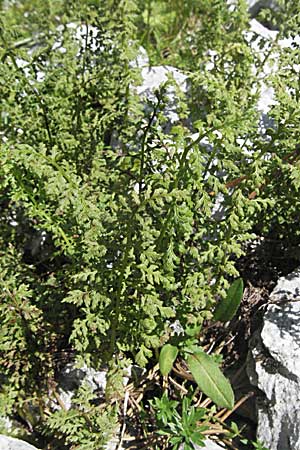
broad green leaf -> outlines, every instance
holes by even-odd
[[[201,329],[201,326],[189,326],[191,327],[186,327],[185,332],[188,336],[193,337],[200,333]]]
[[[243,280],[240,278],[233,282],[228,290],[227,295],[224,299],[223,298],[217,306],[214,313],[214,320],[218,321],[227,322],[233,318],[239,306],[242,299],[243,293]]]
[[[160,370],[163,376],[164,376],[168,375],[172,368],[177,356],[178,352],[178,348],[170,344],[167,344],[162,347],[159,358],[159,364]]]
[[[217,365],[210,356],[203,352],[199,352],[187,357],[187,364],[195,380],[200,388],[216,405],[230,409],[232,409],[234,405],[234,394],[230,384]]]

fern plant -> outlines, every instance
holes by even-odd
[[[294,65],[299,59],[299,47],[290,51],[286,85],[276,75],[269,80],[274,84],[278,103],[269,113],[276,125],[263,136],[259,130],[260,113],[256,107],[260,85],[253,71],[253,65],[258,65],[259,57],[246,38],[248,19],[245,1],[239,1],[233,10],[223,1],[188,2],[185,10],[179,1],[174,7],[181,15],[174,14],[168,1],[152,2],[100,0],[96,1],[40,3],[16,2],[2,8],[0,39],[1,146],[0,187],[1,216],[0,227],[1,294],[0,321],[1,412],[22,415],[29,430],[42,429],[50,413],[49,427],[63,434],[68,444],[85,445],[86,434],[69,429],[90,421],[95,422],[90,431],[98,445],[102,429],[115,413],[108,400],[101,416],[93,409],[93,399],[82,411],[76,403],[71,412],[52,413],[51,401],[56,401],[55,387],[60,367],[57,354],[98,369],[106,363],[111,373],[123,371],[124,361],[146,366],[171,336],[170,323],[177,320],[183,328],[200,327],[204,320],[212,318],[216,302],[224,297],[232,279],[238,276],[234,261],[243,254],[243,243],[251,238],[253,226],[259,220],[266,228],[276,205],[285,205],[274,174],[280,173],[293,183],[290,218],[296,215],[298,182],[298,157],[286,159],[297,143],[298,89]],[[142,83],[140,69],[134,65],[146,23],[148,28],[147,49],[162,62],[161,48],[170,43],[165,36],[172,30],[179,53],[171,60],[184,68],[189,80],[189,92],[186,97],[171,78],[147,98],[139,98],[137,87]],[[172,90],[176,92],[177,121],[170,125],[166,114]],[[287,58],[282,53],[279,72],[286,70]],[[184,17],[186,21],[182,29],[176,17]]]

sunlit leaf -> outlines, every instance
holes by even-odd
[[[243,281],[240,277],[239,279],[235,280],[232,284],[228,290],[226,297],[220,301],[215,310],[214,316],[214,320],[218,321],[227,322],[233,318],[239,306],[243,296]]]
[[[205,394],[218,406],[232,409],[234,405],[234,394],[230,384],[217,365],[210,356],[203,352],[199,352],[187,357],[187,364],[195,380],[202,391]]]
[[[160,354],[159,360],[159,364],[160,370],[163,376],[165,376],[169,374],[169,373],[172,369],[174,362],[176,359],[178,352],[178,348],[170,344],[167,344],[162,347]]]

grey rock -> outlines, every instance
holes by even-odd
[[[300,411],[299,407],[300,399],[300,268],[279,281],[271,295],[271,304],[269,304],[265,313],[261,332],[257,331],[251,339],[247,370],[251,383],[263,393],[257,400],[257,416],[258,420],[257,437],[271,450],[300,450]]]
[[[63,390],[68,391],[73,391],[77,389],[83,381],[87,382],[90,386],[93,391],[97,389],[105,390],[106,382],[106,378],[107,368],[100,371],[96,371],[95,369],[85,366],[78,368],[72,363],[65,365],[62,371],[60,377],[60,381],[59,385]]]
[[[119,425],[115,431],[115,434],[104,447],[104,450],[125,450],[123,444],[122,446],[122,442],[120,445],[120,427]]]
[[[271,298],[274,303],[282,301],[292,300],[294,301],[300,299],[300,267],[285,277],[280,278],[276,286],[272,292]]]
[[[266,56],[268,55],[267,61],[263,65],[256,74],[257,78],[261,81],[258,84],[260,94],[257,106],[259,111],[261,111],[261,130],[274,126],[268,115],[271,107],[277,103],[273,87],[268,84],[268,78],[277,72],[278,66],[279,53],[276,49],[272,51],[272,46],[277,38],[278,34],[278,31],[268,29],[255,19],[251,19],[249,24],[250,26],[249,31],[245,32],[245,36],[254,51],[262,62],[265,61]],[[279,39],[277,43],[280,49],[284,52],[286,48],[292,48],[300,45],[300,35],[293,37]],[[293,70],[299,70],[300,67],[294,65]],[[291,67],[287,67],[289,70]]]
[[[155,91],[159,89],[161,85],[171,79],[173,80],[183,93],[187,93],[187,76],[178,69],[171,66],[154,66],[152,67],[143,67],[141,71],[142,83],[141,85],[136,87],[136,92],[141,98],[153,101],[157,101],[155,95]],[[176,110],[178,101],[174,86],[169,86],[167,89],[167,93],[169,101],[167,106],[164,112],[170,123],[176,122],[179,118]]]
[[[249,13],[251,17],[255,17],[259,14],[262,9],[271,9],[269,10],[274,11],[279,8],[278,7],[278,2],[275,0],[258,0],[260,1],[254,0],[247,0],[247,2],[249,6]]]
[[[276,102],[273,88],[267,84],[265,80],[276,70],[276,65],[268,63],[264,65],[256,75],[261,80],[258,86],[260,86],[260,95],[257,106],[259,111],[262,113],[261,119],[262,125],[262,129],[267,127],[268,116],[267,115],[270,109]],[[273,31],[266,28],[255,19],[250,20],[250,29],[246,34],[246,38],[250,40],[255,36],[255,40],[251,42],[251,46],[262,62],[263,62],[270,49],[272,44],[276,38],[277,34],[277,31]],[[273,61],[277,59],[278,55],[271,54],[268,59]]]
[[[75,394],[77,390],[83,382],[87,383],[90,387],[92,391],[100,390],[98,391],[103,394],[106,386],[106,376],[107,370],[105,369],[98,371],[95,370],[86,366],[80,367],[82,368],[77,368],[74,364],[70,363],[65,366],[62,371],[59,378],[58,391],[61,400],[65,408],[65,409],[69,410],[72,406],[72,399]],[[56,409],[60,409],[60,406],[56,405]]]
[[[142,70],[142,77],[143,81],[142,86],[138,87],[137,91],[139,95],[150,94],[156,89],[163,83],[167,81],[170,75],[185,93],[186,91],[186,82],[187,76],[183,74],[180,70],[171,66],[153,66],[151,67],[144,67]]]
[[[147,52],[144,47],[140,46],[139,49],[138,53],[136,57],[130,64],[131,67],[136,68],[140,68],[149,67],[150,64],[149,59]]]
[[[12,420],[12,419],[8,418],[10,417],[4,416],[0,416],[0,429],[3,431],[7,432],[8,434],[12,432],[14,424]],[[1,447],[0,449],[1,450]]]
[[[249,12],[252,17],[254,17],[263,9],[269,9],[273,10],[277,8],[278,4],[277,4],[276,0],[247,0],[247,1],[249,8]]]
[[[262,9],[268,9],[273,10],[277,8],[279,3],[275,0],[246,0],[246,4],[248,5],[249,15],[250,13],[251,17],[256,17]],[[238,4],[238,0],[227,0],[227,4],[231,7],[235,8]]]
[[[101,370],[96,370],[85,365],[79,368],[73,363],[69,363],[64,367],[59,376],[58,391],[61,400],[67,410],[69,410],[72,406],[72,399],[78,389],[82,383],[86,383],[94,393],[96,390],[98,396],[103,396],[106,388],[107,367],[105,367]],[[126,386],[130,378],[135,376],[139,376],[145,371],[134,364],[126,369],[124,369],[123,384]],[[56,409],[60,408],[58,405]]]
[[[22,440],[10,437],[4,435],[0,435],[0,450],[38,450],[37,448],[26,442]]]
[[[205,446],[203,447],[195,446],[195,450],[201,450],[199,449],[206,450],[224,450],[224,447],[219,446],[217,443],[209,439],[208,438],[205,442]]]

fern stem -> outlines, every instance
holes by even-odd
[[[117,286],[115,306],[114,307],[114,313],[111,324],[111,334],[109,350],[109,360],[111,359],[115,350],[117,330],[119,319],[121,306],[122,292],[125,273],[128,264],[129,254],[132,242],[133,228],[133,218],[137,211],[137,207],[132,214],[132,216],[128,223],[128,228],[126,240],[126,245],[122,262]]]
[[[171,190],[177,189],[180,182],[184,173],[184,167],[186,163],[189,151],[196,145],[199,144],[202,139],[207,136],[208,133],[212,131],[211,129],[203,134],[199,135],[197,139],[187,146],[183,152],[180,159],[178,172],[176,177],[172,185]],[[162,226],[161,231],[157,239],[156,244],[156,248],[159,249],[166,232],[169,227],[171,220],[173,216],[174,209],[176,202],[176,197],[171,203],[168,210],[165,220]]]
[[[144,133],[141,145],[141,164],[140,168],[139,185],[139,195],[141,195],[143,179],[144,179],[145,158],[145,146],[147,137],[159,108],[161,101],[160,97],[157,97],[158,99],[157,103],[154,108]]]

